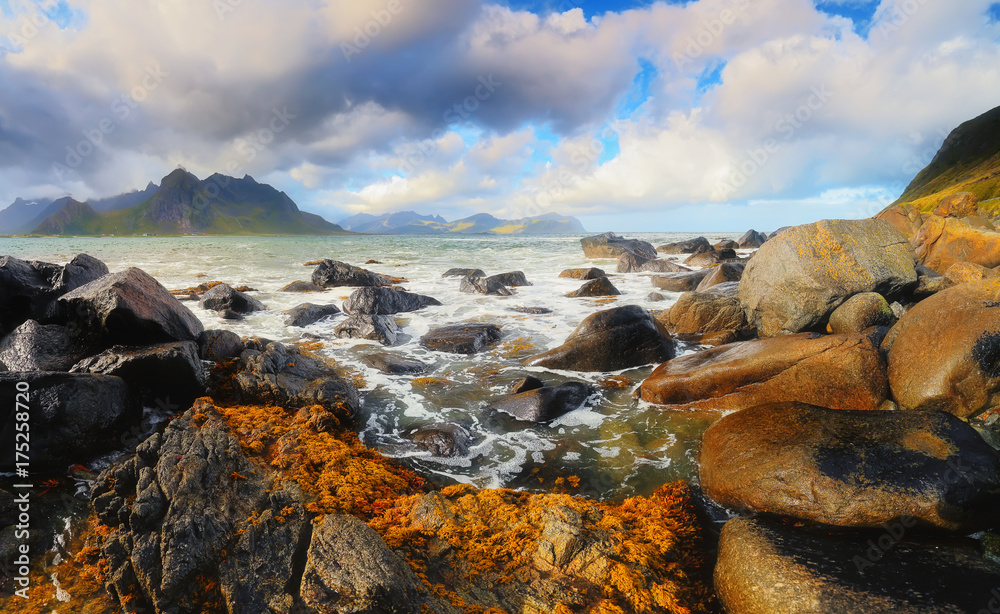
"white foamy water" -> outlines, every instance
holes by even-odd
[[[555,235],[526,237],[472,236],[255,237],[0,239],[0,254],[64,263],[78,253],[88,253],[106,262],[113,272],[136,265],[173,290],[211,281],[250,286],[268,309],[238,322],[227,321],[191,302],[184,303],[210,328],[227,328],[243,336],[258,336],[293,344],[310,335],[323,340],[323,352],[364,379],[362,437],[368,444],[403,461],[433,481],[470,483],[485,487],[549,488],[557,477],[580,476],[579,493],[604,498],[646,493],[668,480],[694,478],[698,440],[714,415],[666,411],[632,399],[632,392],[652,370],[652,366],[616,374],[585,374],[527,369],[519,364],[524,357],[559,346],[585,317],[604,308],[635,304],[654,310],[669,308],[679,295],[663,292],[668,301],[650,302],[648,295],[655,290],[648,274],[614,275],[615,261],[585,259],[578,236]],[[282,311],[304,302],[339,305],[354,289],[338,288],[321,293],[283,293],[278,290],[294,280],[309,280],[314,267],[302,263],[325,258],[339,260],[385,274],[406,278],[405,289],[437,298],[444,305],[396,316],[402,331],[397,345],[387,349],[374,342],[336,339],[332,331],[342,316],[303,328],[286,327]],[[505,397],[511,384],[530,372],[552,385],[573,379],[598,385],[591,404],[546,425],[521,425],[483,411],[488,402]],[[490,322],[500,326],[505,336],[496,347],[473,358],[434,352],[419,347],[419,337],[434,327],[460,322]],[[458,423],[474,436],[468,456],[449,459],[433,458],[406,438],[411,429],[438,423]],[[512,297],[490,297],[459,292],[459,278],[441,278],[444,271],[455,267],[483,269],[488,275],[521,270],[534,285],[516,289]],[[608,300],[566,298],[584,282],[557,277],[566,268],[602,267],[623,296]],[[361,363],[364,354],[387,350],[433,365],[427,376],[387,376]],[[629,234],[657,245],[699,236],[691,233]],[[631,383],[619,389],[599,385],[611,375],[622,375]],[[546,307],[552,314],[530,316],[513,310],[518,307]],[[708,234],[709,240],[737,237],[733,234]]]

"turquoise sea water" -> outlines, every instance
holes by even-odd
[[[308,335],[324,342],[321,351],[363,380],[363,440],[384,453],[400,459],[430,479],[443,483],[468,482],[483,487],[508,487],[550,490],[558,477],[579,476],[580,487],[569,492],[614,499],[649,492],[668,480],[696,478],[698,440],[716,414],[669,411],[632,399],[632,393],[653,367],[612,374],[585,374],[527,369],[519,365],[522,358],[558,346],[588,314],[614,306],[637,304],[655,310],[668,308],[679,295],[668,293],[665,303],[647,300],[653,289],[648,274],[613,275],[612,282],[624,295],[611,300],[575,299],[564,296],[583,282],[557,277],[563,269],[596,266],[613,274],[616,261],[585,259],[578,236],[441,236],[255,237],[0,239],[0,254],[63,263],[83,251],[103,260],[114,272],[132,266],[142,268],[172,290],[214,280],[251,287],[268,309],[241,322],[229,322],[191,302],[186,303],[208,328],[228,328],[242,335],[255,335],[293,344]],[[404,278],[407,290],[436,297],[443,305],[396,317],[402,332],[397,346],[388,349],[435,366],[427,376],[386,376],[359,361],[364,354],[386,349],[373,342],[336,339],[332,334],[337,318],[302,328],[286,327],[282,311],[303,302],[340,304],[353,289],[339,288],[320,293],[281,293],[278,289],[295,280],[309,280],[313,269],[302,263],[327,257]],[[569,380],[590,382],[599,388],[590,406],[573,412],[548,425],[525,425],[499,419],[484,411],[485,404],[505,396],[511,384],[530,372],[551,384]],[[432,352],[419,347],[418,338],[433,327],[467,321],[495,323],[503,329],[504,339],[491,350],[472,358]],[[434,458],[418,449],[406,436],[412,429],[438,423],[457,423],[469,430],[474,439],[469,455],[451,459]],[[458,278],[441,278],[443,272],[452,267],[482,268],[487,274],[521,270],[533,284],[506,298],[460,293]],[[698,236],[689,232],[628,235],[658,244]],[[551,315],[524,315],[512,307],[549,307]],[[624,376],[615,388],[602,384],[611,376]],[[710,240],[736,237],[728,234],[708,234]]]

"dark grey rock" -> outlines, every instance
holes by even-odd
[[[567,295],[569,297],[595,297],[618,296],[622,294],[611,282],[608,278],[603,277],[585,282],[579,289]]]
[[[59,295],[51,286],[47,278],[29,263],[11,256],[3,256],[0,260],[0,334],[13,329],[29,319],[44,320],[50,303]]]
[[[287,285],[279,290],[282,292],[322,292],[326,289],[314,283],[298,280]]]
[[[391,375],[417,375],[425,373],[430,370],[430,366],[422,362],[399,355],[387,352],[381,352],[362,356],[361,361],[370,367]]]
[[[712,251],[713,247],[705,237],[697,237],[699,238],[689,240],[665,244],[657,248],[657,251],[667,254],[673,255],[684,254],[693,254]]]
[[[536,377],[529,375],[519,380],[512,386],[511,393],[514,395],[533,390],[543,388],[545,385],[543,381]]]
[[[241,314],[246,314],[266,310],[265,306],[258,300],[245,293],[238,291],[226,284],[220,284],[213,287],[201,295],[200,304],[201,308],[217,311],[231,311]]]
[[[494,275],[486,278],[487,283],[492,283],[497,282],[505,286],[510,287],[531,286],[532,284],[526,278],[525,274],[521,271],[515,271]]]
[[[494,324],[466,323],[446,326],[433,329],[420,338],[420,345],[428,349],[450,353],[467,354],[475,354],[483,351],[502,338],[502,331]]]
[[[286,316],[285,323],[287,326],[300,327],[304,327],[317,322],[323,319],[337,315],[341,313],[340,309],[335,305],[318,305],[310,303],[304,303],[283,312]]]
[[[337,325],[334,330],[334,334],[339,338],[364,339],[372,340],[388,346],[395,345],[399,329],[394,319],[386,315],[351,315]]]
[[[74,365],[71,371],[75,373],[94,373],[119,377],[125,381],[133,392],[138,392],[146,405],[180,404],[184,408],[206,392],[207,375],[200,359],[198,344],[190,341],[139,347],[115,346],[98,355],[87,358]]]
[[[442,275],[442,278],[455,277],[476,277],[483,278],[487,276],[484,271],[480,269],[464,268],[451,268]]]
[[[245,348],[243,343],[238,335],[231,331],[225,330],[206,330],[199,337],[198,341],[201,359],[217,362],[222,362],[229,359],[236,358],[242,353]]]
[[[592,392],[591,388],[587,385],[579,382],[569,382],[559,386],[538,388],[517,394],[489,405],[490,410],[502,412],[522,421],[538,423],[551,421],[582,406]]]
[[[81,336],[72,337],[64,326],[56,325],[42,325],[33,320],[28,320],[0,341],[0,361],[9,371],[68,371],[75,363],[86,355],[88,348],[83,345]]]
[[[468,431],[457,424],[438,424],[417,428],[409,437],[420,449],[430,452],[433,456],[447,458],[467,455],[472,439]]]
[[[350,314],[389,315],[398,313],[416,311],[431,306],[438,306],[442,304],[432,297],[383,287],[363,287],[353,292],[343,304],[343,312]]]
[[[751,229],[741,237],[737,242],[740,248],[745,249],[761,247],[769,238],[764,234]]]
[[[496,277],[485,278],[481,277],[467,276],[461,280],[460,287],[460,291],[467,293],[478,293],[486,295],[501,296],[511,296],[513,293]]]
[[[587,258],[618,258],[624,253],[632,253],[649,259],[656,258],[656,250],[649,242],[633,239],[626,239],[611,232],[581,239],[581,244]]]
[[[390,286],[400,281],[388,276],[375,273],[343,262],[331,260],[323,260],[314,271],[311,279],[314,284],[326,288],[349,286],[350,287],[375,286]]]

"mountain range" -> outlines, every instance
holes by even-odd
[[[450,222],[439,216],[428,216],[409,211],[404,211],[377,216],[362,213],[340,221],[339,225],[345,229],[353,232],[375,234],[481,234],[485,233],[506,234],[540,234],[583,233],[587,232],[577,218],[551,213],[538,216],[511,220],[500,219],[486,213],[482,213]]]
[[[85,203],[66,197],[54,201],[18,199],[0,213],[0,234],[73,235],[146,235],[200,234],[219,235],[328,235],[345,233],[344,229],[314,214],[301,211],[287,195],[266,184],[260,184],[248,175],[240,179],[217,174],[203,180],[182,169],[177,169],[162,179],[159,185],[151,183],[143,190]]]

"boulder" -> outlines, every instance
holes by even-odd
[[[302,603],[313,612],[383,612],[416,613],[421,612],[423,585],[405,560],[391,550],[377,533],[362,521],[352,516],[341,514],[328,514],[316,525],[306,556],[306,562],[301,584]]]
[[[916,268],[918,276],[918,282],[916,288],[912,291],[912,295],[915,299],[920,300],[947,288],[954,284],[944,276],[922,265],[918,264]]]
[[[888,396],[885,361],[878,346],[882,336],[875,334],[821,335],[814,333],[802,333],[789,336],[740,342],[681,356],[659,366],[642,384],[640,390],[642,399],[655,404],[700,408],[740,410],[760,404],[790,401],[817,404],[839,409],[876,410],[885,402]]]
[[[663,275],[656,275],[651,278],[653,286],[663,290],[674,292],[683,292],[694,291],[703,280],[710,274],[711,270],[701,270],[688,273],[670,273]]]
[[[49,305],[56,297],[58,293],[52,288],[47,278],[29,263],[11,256],[2,256],[0,260],[0,334],[13,329],[29,319],[44,320]]]
[[[785,226],[779,228],[773,232],[769,235],[768,236],[768,240],[770,240],[776,237],[780,233],[793,227],[789,226]]]
[[[243,343],[238,335],[231,331],[225,330],[206,330],[198,338],[200,359],[216,362],[221,362],[238,357],[245,348]]]
[[[919,211],[909,205],[895,205],[885,209],[874,218],[879,219],[887,222],[909,240],[917,233],[924,220]]]
[[[311,278],[312,283],[325,288],[339,287],[390,286],[401,282],[401,279],[375,273],[343,262],[331,260],[323,260],[314,271]]]
[[[425,373],[430,370],[430,366],[417,360],[405,357],[400,355],[387,352],[380,352],[362,356],[361,361],[368,366],[390,375],[417,375]]]
[[[539,378],[529,375],[514,383],[511,387],[511,394],[516,395],[525,392],[542,388],[546,385]]]
[[[472,438],[467,430],[457,424],[439,424],[421,427],[412,432],[409,437],[420,449],[428,452],[433,456],[443,458],[450,458],[468,455]]]
[[[338,315],[342,312],[336,305],[318,305],[310,303],[304,303],[283,312],[286,316],[285,321],[286,326],[299,327],[304,327],[315,323],[323,319]]]
[[[70,326],[97,336],[105,343],[141,345],[177,341],[195,341],[204,329],[197,317],[153,278],[138,268],[130,268],[124,271],[103,276],[58,298],[59,309]]]
[[[587,268],[569,269],[562,271],[559,275],[560,278],[568,278],[584,280],[591,280],[607,276],[603,270],[591,267]]]
[[[322,292],[326,289],[314,283],[305,281],[295,281],[280,289],[281,292]]]
[[[554,310],[543,307],[536,307],[519,306],[508,308],[510,311],[531,315],[543,315],[552,314]]]
[[[108,274],[109,270],[105,263],[87,254],[78,254],[70,262],[63,266],[43,262],[33,261],[29,264],[41,274],[56,293],[61,294],[75,289]]]
[[[704,291],[714,286],[728,282],[739,282],[742,277],[745,268],[745,264],[741,263],[724,263],[710,268],[708,274],[697,286],[696,291]]]
[[[500,328],[492,324],[465,323],[445,326],[433,329],[420,338],[420,345],[425,348],[443,352],[472,355],[482,352],[501,339],[502,335]]]
[[[945,272],[943,276],[950,284],[955,285],[968,282],[977,281],[992,277],[1000,277],[1000,270],[987,268],[981,265],[963,261],[952,264]]]
[[[666,298],[663,294],[656,292],[652,292],[647,295],[647,300],[651,302],[661,302],[666,300]]]
[[[71,336],[65,327],[58,325],[42,325],[34,320],[28,320],[0,341],[0,361],[9,371],[68,371],[75,363],[86,355],[87,349],[82,343],[81,335]]]
[[[617,272],[622,273],[649,272],[665,273],[680,272],[689,272],[691,269],[670,261],[657,259],[650,259],[631,253],[624,253],[618,258]]]
[[[236,290],[227,284],[222,283],[213,287],[201,295],[200,304],[202,308],[220,312],[225,311],[231,311],[241,314],[245,314],[267,310],[261,302],[245,293]]]
[[[835,533],[823,528],[812,530],[797,528],[771,519],[738,517],[729,521],[722,530],[715,574],[715,589],[728,614],[759,614],[777,612],[784,614],[868,614],[872,613],[919,614],[984,613],[990,605],[998,602],[996,587],[1000,586],[1000,566],[985,560],[976,552],[962,544],[924,543],[908,539],[908,528],[900,520],[879,531]]]
[[[729,260],[737,259],[739,255],[732,249],[727,248],[725,249],[715,249],[712,251],[696,253],[684,260],[683,264],[687,266],[705,268],[710,267],[722,262]]]
[[[343,304],[343,311],[348,314],[391,315],[398,313],[416,311],[431,306],[441,306],[440,302],[431,297],[384,287],[363,287],[353,292]]]
[[[861,292],[877,292],[891,301],[913,289],[918,284],[913,252],[904,237],[885,221],[864,219],[860,220],[826,220],[789,229],[763,245],[746,266],[739,288],[739,297],[751,324],[765,337],[800,332],[826,322],[831,312],[848,298]]]
[[[386,315],[351,315],[337,325],[334,330],[334,334],[339,338],[364,339],[376,341],[384,345],[390,346],[396,343],[399,328],[394,319]]]
[[[738,242],[734,240],[724,239],[726,240],[721,240],[712,247],[717,250],[722,250],[731,249],[733,250],[741,248]]]
[[[622,294],[611,282],[608,278],[602,277],[585,282],[580,288],[566,295],[569,297],[595,297],[618,296]]]
[[[953,263],[965,261],[991,268],[1000,266],[1000,232],[973,227],[964,220],[950,217],[930,216],[911,240],[920,263],[942,275]]]
[[[723,282],[698,291],[702,293],[712,294],[718,296],[738,299],[739,282],[735,281],[731,282]]]
[[[127,383],[132,392],[137,392],[145,405],[152,406],[179,404],[185,409],[194,399],[204,395],[207,381],[207,374],[201,362],[198,344],[190,341],[138,347],[115,346],[97,355],[84,359],[72,367],[71,372],[101,374],[119,377]]]
[[[937,216],[959,218],[975,217],[979,215],[979,200],[977,196],[970,192],[960,192],[944,197],[932,214]]]
[[[1000,407],[1000,279],[994,278],[953,286],[924,300],[908,310],[891,331],[882,347],[888,351],[889,381],[896,401],[902,409],[935,409],[947,411],[964,418]]]
[[[511,287],[516,287],[531,286],[532,284],[526,278],[525,274],[521,271],[515,271],[494,275],[486,278],[487,283],[499,283],[504,286]]]
[[[244,404],[273,404],[284,407],[299,407],[316,404],[334,412],[345,420],[355,415],[358,405],[357,391],[328,364],[293,347],[287,347],[277,342],[269,342],[262,350],[248,349],[243,352],[237,365],[238,372],[224,383],[231,384],[232,400]],[[212,390],[213,395],[227,401],[226,389]]]
[[[442,275],[442,278],[455,277],[478,277],[483,278],[487,276],[484,271],[480,269],[464,268],[451,268]]]
[[[15,458],[15,439],[17,403],[24,401],[24,397],[16,398],[18,382],[28,386],[28,412],[31,416],[30,449],[31,471],[38,472],[49,470],[61,472],[70,464],[81,463],[119,449],[121,434],[138,421],[138,412],[129,401],[127,384],[121,378],[103,375],[38,372],[9,372],[0,374],[0,438],[9,444],[0,451],[0,471],[13,471]]]
[[[488,409],[508,414],[521,421],[538,423],[551,421],[582,406],[593,392],[591,388],[586,384],[578,382],[568,382],[559,386],[539,388],[519,393],[502,400],[490,404]]]
[[[587,317],[569,336],[561,346],[539,355],[526,359],[524,365],[556,369],[591,372],[611,372],[668,360],[674,356],[675,348],[669,332],[644,308],[632,305],[597,312]]]
[[[766,512],[829,525],[876,528],[898,518],[911,518],[916,525],[968,534],[995,524],[1000,503],[1000,456],[972,427],[946,412],[841,411],[797,403],[780,403],[754,407],[725,416],[705,432],[699,461],[700,481],[706,495],[723,506],[749,512]]]
[[[587,258],[618,258],[624,253],[630,253],[650,259],[656,258],[656,250],[649,242],[633,239],[626,239],[611,232],[581,239],[581,244]]]
[[[742,308],[736,299],[703,292],[688,292],[681,295],[677,301],[660,320],[672,334],[677,336],[700,335],[725,331],[731,331],[738,336],[747,332],[747,322]]]
[[[480,277],[468,276],[463,278],[460,284],[460,291],[467,293],[478,293],[486,295],[499,296],[510,296],[514,294],[496,277]]]
[[[884,327],[890,327],[896,323],[896,317],[891,307],[884,297],[877,293],[861,293],[853,296],[834,310],[829,317],[828,331],[836,334],[847,333],[859,333],[873,326]]]
[[[705,237],[697,237],[699,238],[683,241],[670,243],[657,247],[657,251],[667,254],[675,255],[682,254],[693,254],[712,251],[713,247]]]
[[[739,248],[744,249],[760,248],[768,239],[765,234],[752,229],[749,230],[741,237],[737,241]]]

